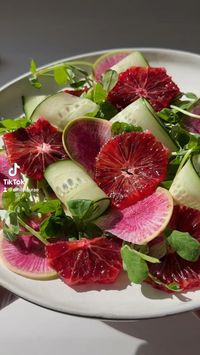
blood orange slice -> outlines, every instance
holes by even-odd
[[[62,144],[62,133],[60,132],[47,121],[43,118],[40,118],[37,122],[33,124],[26,128],[20,128],[14,132],[5,134],[3,137],[7,153],[8,159],[11,164],[16,162],[20,167],[20,171],[30,177],[34,179],[39,180],[43,179],[43,174],[47,166],[58,160],[66,159],[67,157]]]
[[[157,264],[149,264],[150,274],[154,277],[155,281],[152,278],[147,280],[156,288],[166,291],[167,289],[164,285],[168,286],[175,283],[179,286],[180,290],[185,291],[193,290],[199,288],[200,288],[200,258],[195,262],[190,262],[183,259],[175,252],[170,252],[161,259],[161,263]],[[178,206],[178,205],[174,207],[174,211],[169,225],[170,228],[190,233],[193,237],[200,241],[200,211],[184,206]]]
[[[57,273],[49,267],[47,259],[45,255],[45,248],[43,244],[34,237],[29,235],[24,235],[19,236],[16,242],[10,242],[2,237],[0,239],[0,254],[5,265],[12,271],[20,275],[28,278],[42,280],[55,278],[57,275]]]
[[[102,237],[101,237],[90,240],[84,238],[80,240],[53,243],[46,246],[46,254],[49,261],[49,265],[58,273],[65,283],[71,286],[73,285],[82,284],[100,283],[104,284],[113,283],[116,279],[122,269],[122,262],[120,252],[121,244],[119,240],[115,239],[109,239]]]
[[[165,68],[139,67],[131,67],[124,72],[120,74],[117,84],[115,86],[110,92],[108,96],[109,101],[118,109],[122,109],[130,104],[140,97],[143,97],[150,101],[151,104],[157,112],[166,107],[168,107],[170,103],[180,92],[178,86],[172,81],[171,77],[167,75]]]
[[[124,208],[138,201],[151,194],[162,180],[164,180],[166,173],[169,152],[150,132],[146,131],[147,132],[137,132],[125,133],[117,136],[108,141],[102,148],[97,156],[95,178],[98,184],[102,189],[112,200],[117,207]]]
[[[173,214],[170,223],[170,228],[174,230],[175,229],[183,232],[187,232],[197,239],[199,242],[200,240],[200,211],[183,205],[176,205],[174,208]]]

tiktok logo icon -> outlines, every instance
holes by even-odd
[[[21,168],[20,167],[17,163],[13,163],[15,164],[10,168],[9,167],[8,172],[9,176],[13,177],[17,175],[17,170]]]

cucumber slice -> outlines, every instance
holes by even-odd
[[[30,118],[33,112],[39,104],[47,98],[47,96],[45,95],[38,95],[36,96],[22,96],[22,100],[24,112],[27,118]]]
[[[99,106],[90,100],[86,98],[80,98],[69,94],[64,92],[59,92],[59,93],[49,96],[36,107],[31,116],[31,121],[37,121],[38,118],[42,116],[46,118],[50,123],[54,125],[61,130],[63,130],[67,123],[72,120],[80,116],[83,116],[91,112],[99,111]]]
[[[143,53],[137,52],[133,52],[124,58],[119,62],[110,68],[113,70],[115,70],[118,74],[125,71],[126,70],[130,67],[135,66],[146,67],[150,66],[149,65],[147,61],[142,54]]]
[[[139,98],[134,102],[129,105],[110,120],[112,123],[117,121],[122,122],[127,122],[127,123],[139,126],[145,130],[147,129],[151,131],[154,136],[161,142],[171,151],[176,151],[178,148],[173,140],[165,129],[160,122],[156,119],[156,114],[150,104],[143,98]]]
[[[200,155],[196,155],[192,157],[194,158],[189,159],[180,171],[175,177],[169,191],[173,197],[175,201],[179,204],[183,204],[192,208],[200,210]]]
[[[92,219],[96,218],[102,214],[108,207],[111,202],[107,196],[90,177],[80,166],[73,162],[69,160],[65,161],[59,161],[50,165],[46,170],[44,175],[47,181],[57,196],[68,209],[67,204],[69,200],[81,199],[85,199],[92,200],[95,204],[95,210]]]

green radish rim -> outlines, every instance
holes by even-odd
[[[106,124],[107,122],[108,126],[110,124],[110,127],[112,127],[112,123],[111,125],[109,122],[111,121],[104,120],[100,118],[94,117],[84,116],[80,116],[73,120],[69,122],[68,122],[63,131],[62,138],[62,143],[65,150],[68,155],[72,161],[75,161],[79,166],[85,170],[83,166],[77,161],[75,160],[68,149],[67,140],[66,136],[70,128],[78,122],[84,119],[88,120],[89,121],[95,120],[96,121],[102,122],[102,121]]]

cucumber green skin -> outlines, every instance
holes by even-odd
[[[46,95],[38,95],[36,96],[22,96],[23,109],[26,116],[29,119],[38,105],[45,100],[48,96]]]
[[[155,137],[164,145],[170,150],[170,152],[179,150],[178,148],[173,140],[165,129],[157,119],[156,114],[150,104],[143,98],[140,98],[135,101],[129,105],[110,120],[113,123],[118,121],[121,122],[127,122],[127,123],[139,126],[145,130],[150,130]]]
[[[52,164],[47,168],[44,175],[47,181],[57,196],[65,206],[68,210],[68,201],[78,199],[85,199],[92,200],[97,206],[95,213],[92,217],[92,219],[96,218],[102,214],[108,207],[111,202],[107,196],[90,177],[79,165],[69,160],[64,161],[59,161]]]
[[[52,124],[62,131],[68,122],[80,116],[85,115],[90,112],[98,111],[99,106],[90,100],[85,98],[80,98],[69,94],[64,92],[60,92],[50,96],[49,96],[38,105],[33,112],[30,118],[34,123],[38,118],[42,116],[48,120]]]
[[[173,197],[176,203],[186,205],[186,206],[200,210],[200,177],[195,169],[192,159],[189,159],[178,174],[175,177],[169,191]]]
[[[112,65],[111,69],[116,71],[118,74],[128,69],[128,68],[133,66],[148,67],[149,65],[147,61],[142,54],[142,53],[136,51],[131,53],[119,62],[113,66]]]

